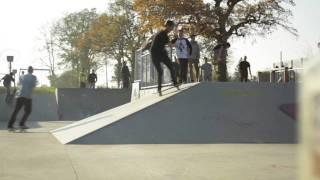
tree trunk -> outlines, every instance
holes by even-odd
[[[122,59],[120,56],[117,60],[116,71],[116,76],[117,84],[118,88],[120,88],[121,78],[121,71],[122,63]]]
[[[134,82],[135,68],[135,57],[136,59],[135,54],[135,50],[133,50],[132,53],[132,60],[130,61],[131,65],[131,73],[130,78],[132,84]]]
[[[229,46],[227,46],[227,42],[220,42],[222,43],[217,43],[219,44],[215,47],[221,46],[215,50],[215,60],[217,61],[218,65],[218,73],[217,71],[218,77],[218,81],[222,82],[226,82],[228,80],[227,66],[227,60],[228,50]]]
[[[218,81],[221,82],[226,82],[227,80],[227,66],[226,61],[222,61],[218,63]]]

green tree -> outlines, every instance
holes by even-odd
[[[115,67],[115,77],[117,80],[119,87],[121,79],[121,69],[123,61],[128,61],[131,68],[131,77],[134,73],[135,57],[135,53],[140,47],[144,38],[143,33],[140,33],[140,25],[138,19],[136,18],[136,14],[133,9],[133,5],[131,1],[125,0],[117,0],[110,4],[110,14],[113,18],[113,26],[115,26],[117,30],[117,34],[114,34],[115,39],[111,46],[111,50],[109,54],[112,57],[117,60],[117,64]]]
[[[59,51],[61,59],[62,60],[60,64],[71,68],[77,75],[79,77],[81,73],[88,74],[91,68],[95,67],[98,63],[95,60],[95,53],[91,46],[92,42],[88,32],[90,28],[93,21],[97,19],[98,15],[95,9],[88,10],[88,9],[81,10],[83,11],[68,14],[54,25],[53,31],[57,40],[57,45],[60,51]],[[79,79],[77,77],[77,82]]]
[[[56,87],[59,88],[74,88],[79,87],[78,80],[79,77],[77,72],[70,70],[63,72],[61,75],[56,78]]]

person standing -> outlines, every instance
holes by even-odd
[[[88,80],[89,88],[94,89],[95,89],[95,84],[97,81],[97,75],[96,75],[94,70],[92,70],[92,71],[88,76]]]
[[[151,54],[152,61],[157,71],[158,75],[158,92],[161,97],[162,93],[161,90],[162,86],[163,70],[161,66],[161,63],[165,64],[168,68],[170,72],[171,78],[174,86],[178,88],[178,84],[174,75],[174,72],[172,62],[168,56],[168,54],[165,48],[165,45],[170,43],[168,35],[173,29],[175,25],[176,24],[172,21],[168,20],[169,21],[166,21],[164,29],[160,31],[155,35],[154,35],[150,50]]]
[[[203,81],[212,81],[212,65],[208,63],[208,59],[206,57],[204,58],[205,62],[201,67],[201,68],[203,72]]]
[[[11,94],[11,82],[15,83],[13,82],[15,82],[14,76],[13,78],[14,74],[12,72],[10,73],[5,75],[0,81],[3,80],[3,85],[6,89],[6,93],[5,102],[8,103],[9,103],[9,101]]]
[[[176,51],[176,55],[180,65],[180,76],[181,78],[180,83],[187,83],[188,64],[188,60],[192,52],[192,47],[188,39],[184,37],[184,33],[182,28],[178,30],[178,37],[172,40],[171,43],[175,45]]]
[[[129,82],[130,72],[128,66],[127,66],[125,61],[124,60],[123,65],[121,70],[122,76],[123,88],[129,88]]]
[[[21,71],[21,75],[19,77],[19,82],[17,83],[20,83],[21,82],[24,75],[24,71]]]
[[[199,66],[200,52],[200,48],[198,43],[195,39],[196,35],[192,34],[190,43],[192,47],[192,52],[189,59],[189,68],[191,80],[191,82],[198,82],[199,80]],[[195,69],[195,74],[194,72]]]
[[[14,111],[13,111],[12,115],[8,124],[8,130],[10,131],[14,130],[14,124],[16,120],[16,117],[22,107],[24,107],[24,114],[19,124],[20,129],[28,129],[28,128],[25,124],[29,115],[31,114],[32,108],[32,94],[34,88],[35,88],[37,81],[37,77],[32,74],[33,72],[33,67],[29,65],[28,70],[28,74],[24,75],[21,80],[21,88],[18,94]]]
[[[240,77],[241,82],[248,82],[248,69],[251,77],[252,76],[251,71],[250,64],[247,60],[247,56],[244,56],[243,62],[242,60],[239,64],[240,76]]]

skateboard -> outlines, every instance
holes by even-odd
[[[27,133],[28,132],[27,129],[21,128],[13,128],[15,129],[10,129],[7,131],[14,133]]]
[[[174,88],[176,88],[176,91],[179,91],[180,90],[180,86],[179,88],[180,85],[177,86],[172,86],[168,88],[161,91],[162,92],[157,92],[159,95],[160,96],[164,95],[162,93]]]

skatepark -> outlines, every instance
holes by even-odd
[[[320,76],[320,25],[317,21],[320,17],[320,1],[276,0],[245,1],[237,0],[196,0],[192,1],[150,0],[34,1],[12,1],[3,1],[0,12],[4,28],[0,29],[0,113],[0,180],[197,180],[320,180]]]
[[[170,87],[164,87],[163,96],[159,97],[154,91],[150,90],[138,99],[130,102],[124,102],[120,105],[82,119],[57,119],[28,122],[31,129],[24,133],[11,133],[5,130],[6,122],[1,120],[0,138],[4,143],[0,143],[2,168],[0,174],[0,179],[62,179],[191,179],[236,179],[275,179],[288,180],[297,179],[297,165],[296,160],[297,152],[297,121],[282,110],[280,106],[296,103],[296,85],[292,83],[283,84],[269,83],[210,83],[184,84],[179,91]]]

